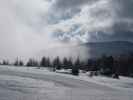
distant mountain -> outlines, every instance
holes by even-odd
[[[44,56],[42,55],[48,56],[52,56],[52,57],[56,56],[67,57],[76,57],[80,56],[79,57],[84,59],[85,58],[94,58],[99,57],[103,55],[110,55],[117,56],[122,54],[126,54],[125,55],[133,52],[133,44],[132,42],[122,41],[110,41],[108,42],[99,42],[87,43],[71,46],[58,47],[42,51],[39,55]]]
[[[109,42],[100,42],[90,43],[82,44],[83,48],[84,46],[87,47],[88,47],[89,53],[91,57],[99,57],[104,54],[106,55],[110,55],[117,56],[122,54],[126,55],[133,52],[133,43],[132,42],[124,41],[111,41]]]

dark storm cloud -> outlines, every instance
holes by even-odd
[[[114,0],[116,1],[112,2],[113,6],[114,7],[117,14],[120,18],[133,18],[133,0]]]
[[[111,37],[112,39],[115,38],[122,40],[127,40],[132,41],[133,39],[133,0],[117,0],[114,2],[112,2],[112,6],[114,7],[115,16],[114,21],[113,28],[112,28],[114,32],[112,33],[114,33]]]
[[[88,34],[89,35],[85,35],[90,37],[88,41],[94,41],[115,40],[130,40],[130,42],[133,38],[133,0],[56,0],[55,7],[64,11],[63,13],[65,13],[64,9],[65,10],[71,9],[71,13],[73,13],[73,9],[81,8],[81,10],[70,18],[75,19],[72,17],[77,15],[80,16],[77,20],[81,20],[80,22],[76,21],[77,24],[81,24],[79,25],[82,26],[74,30],[70,30],[67,32],[61,32],[61,34],[65,39],[65,36],[67,36],[67,41],[69,36],[70,37],[70,39],[72,35],[74,37],[72,34],[74,33],[76,37],[77,37],[77,35],[82,36],[81,34],[82,32],[84,37],[84,34]],[[88,8],[85,12],[82,12],[84,6],[88,6],[89,10]],[[82,23],[82,21],[81,19],[82,19],[86,20],[87,21]],[[67,24],[70,25],[72,28],[74,24],[71,26],[70,22]],[[70,36],[66,35],[66,34],[68,34],[72,33]],[[89,20],[92,20],[92,22],[89,22]],[[76,31],[78,33],[76,34],[75,33]],[[62,34],[65,34],[63,36]],[[82,38],[81,36],[80,40]],[[86,15],[84,16],[85,13]],[[84,28],[87,27],[89,28]],[[87,14],[88,13],[88,16]],[[87,18],[86,16],[87,15]]]
[[[56,0],[55,4],[57,8],[64,9],[68,9],[75,8],[78,7],[76,8],[80,7],[85,4],[90,4],[98,0]]]

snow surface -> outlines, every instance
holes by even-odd
[[[61,72],[65,73],[65,70],[54,72],[50,72],[48,69],[44,68],[39,69],[34,67],[24,67],[4,66],[0,66],[0,100],[133,100],[133,80],[132,78],[124,77],[121,76],[119,80],[105,77],[101,76],[89,77],[84,73],[80,73],[80,75],[78,76],[74,76],[67,74],[61,74]],[[69,73],[68,69],[66,72]]]

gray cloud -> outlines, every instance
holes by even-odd
[[[70,41],[73,37],[74,38],[83,40],[84,36],[88,36],[88,38],[85,37],[87,40],[85,41],[99,41],[110,40],[114,40],[114,36],[115,38],[115,40],[129,40],[131,41],[133,37],[132,35],[133,29],[133,11],[132,13],[133,5],[133,1],[131,0],[94,0],[96,1],[88,0],[66,0],[68,1],[62,0],[56,0],[56,7],[63,10],[65,14],[65,10],[71,9],[76,9],[78,8],[82,9],[77,13],[70,18],[72,19],[66,20],[65,21],[65,25],[64,24],[60,24],[68,27],[70,26],[71,28],[70,27],[67,31],[62,29],[64,28],[62,26],[61,29],[57,29],[57,33],[59,34],[58,30],[60,30],[60,33],[62,37],[61,39],[63,38],[68,41],[70,37]],[[81,26],[73,30],[73,29],[70,29],[75,26],[75,25],[79,25]],[[71,10],[71,14],[72,13],[74,12]],[[86,7],[85,9],[83,8]],[[81,38],[76,38],[79,37]]]
[[[62,35],[64,39],[69,38],[70,38],[70,40],[86,41],[84,40],[88,41],[89,38],[91,38],[92,34],[102,30],[106,32],[109,27],[112,27],[113,21],[113,12],[111,8],[112,6],[110,4],[110,0],[109,1],[103,0],[97,0],[92,2],[91,0],[87,0],[82,3],[78,3],[81,2],[83,2],[79,0],[77,3],[71,3],[74,5],[70,7],[70,5],[69,5],[67,9],[66,7],[64,8],[68,10],[69,8],[74,9],[78,9],[74,7],[75,5],[79,7],[81,7],[79,12],[72,16],[72,18],[64,21],[61,21],[57,24],[56,25],[61,27],[58,28],[57,26],[57,33],[59,34],[58,30],[60,30],[60,34],[65,34],[63,35]],[[72,28],[76,26],[81,26],[74,29]],[[71,9],[71,13],[73,13],[72,11]],[[60,0],[58,1],[62,2]],[[72,2],[76,2],[76,0],[75,1]],[[65,13],[65,12],[66,11],[62,12]],[[70,1],[68,0],[69,2],[70,3]],[[81,6],[82,4],[82,8]],[[60,13],[62,13],[61,11]],[[86,37],[87,36],[89,37]]]
[[[112,28],[114,32],[113,31],[113,36],[111,37],[112,39],[115,38],[122,40],[127,40],[132,41],[133,37],[133,14],[132,10],[133,8],[132,4],[133,6],[133,1],[131,0],[117,0],[114,2],[112,2],[112,7],[115,9],[113,9],[115,14],[113,28]]]
[[[112,6],[116,9],[114,9],[119,17],[122,18],[133,18],[133,12],[132,11],[133,7],[132,4],[133,6],[133,1],[131,0],[115,0],[115,2],[112,2]]]
[[[91,5],[92,3],[96,3],[94,2],[99,0],[56,0],[55,5],[56,8],[63,9],[63,10],[66,9],[78,8],[84,5]]]
[[[93,41],[97,41],[120,40],[124,40],[133,41],[133,11],[132,13],[133,5],[133,0],[5,0],[0,2],[1,7],[0,12],[0,49],[0,57],[11,56],[16,56],[18,55],[23,56],[28,55],[28,56],[32,55],[37,52],[46,48],[50,48],[52,46],[62,45],[69,43],[67,42],[74,43]]]

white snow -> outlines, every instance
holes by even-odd
[[[69,73],[69,70],[63,70],[55,72],[50,72],[47,68],[43,68],[39,69],[34,67],[24,67],[4,66],[0,66],[0,100],[133,100],[133,80],[132,78],[124,77],[121,76],[119,80],[105,77],[101,76],[88,77],[85,73],[80,73],[80,75],[78,76],[74,76],[67,74],[60,74],[65,72]]]
[[[89,77],[84,74],[82,74],[79,76],[81,80],[84,80],[89,82],[93,82],[97,84],[104,85],[109,87],[118,89],[123,90],[133,91],[133,78],[126,77],[122,76],[120,76],[120,79],[114,79],[110,77],[101,76],[97,76]]]

